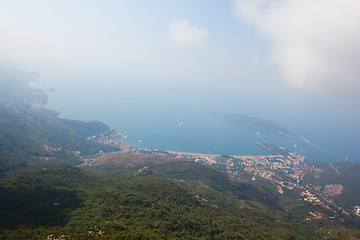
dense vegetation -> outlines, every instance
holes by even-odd
[[[331,163],[332,167],[328,163],[318,162],[313,164],[325,170],[324,172],[320,173],[318,177],[314,177],[311,173],[306,176],[306,181],[314,185],[324,187],[328,184],[341,184],[344,188],[342,194],[337,195],[332,198],[343,206],[351,209],[354,205],[359,205],[360,193],[360,184],[359,186],[360,178],[360,164],[356,163],[347,162]]]
[[[1,231],[0,235],[13,239],[36,238],[45,238],[51,235],[55,237],[65,235],[71,239],[108,238],[138,238],[142,239],[163,238],[193,238],[242,239],[256,238],[267,239],[284,239],[293,237],[312,238],[316,239],[319,235],[307,232],[305,226],[300,225],[296,227],[288,223],[275,211],[270,211],[262,204],[252,201],[235,200],[227,195],[194,183],[177,181],[162,177],[152,172],[139,173],[131,171],[108,171],[81,169],[70,166],[43,166],[9,172],[3,175],[1,179],[1,190],[0,209],[2,216],[0,223]]]
[[[72,162],[79,162],[78,158],[74,157],[73,151],[79,151],[85,156],[97,153],[99,150],[108,151],[116,150],[116,148],[109,146],[88,141],[86,137],[111,129],[106,125],[97,121],[89,122],[84,122],[67,120],[56,117],[58,113],[38,107],[33,107],[26,103],[18,103],[15,105],[0,102],[0,171],[14,169],[21,166],[23,167],[40,160],[44,158],[53,159],[60,159]]]
[[[181,181],[162,176],[152,171],[110,170],[79,168],[72,165],[58,165],[50,164],[3,173],[0,182],[1,189],[0,208],[2,215],[0,222],[0,235],[5,239],[44,239],[50,235],[49,239],[79,239],[159,239],[163,238],[178,239],[318,239],[327,235],[337,235],[336,240],[350,235],[360,237],[359,231],[340,229],[336,231],[327,229],[327,225],[332,228],[331,224],[324,222],[308,223],[281,210],[276,210],[256,201],[238,199],[228,194],[220,192],[197,181]],[[291,214],[302,214],[298,209]]]
[[[56,112],[50,111],[34,105],[44,103],[47,97],[40,91],[36,91],[26,86],[26,81],[18,81],[1,72],[0,77],[0,239],[249,239],[360,239],[359,222],[350,217],[343,222],[333,221],[326,219],[306,221],[309,211],[320,210],[315,206],[298,200],[298,194],[292,191],[286,192],[281,197],[268,181],[251,182],[250,177],[244,174],[242,178],[235,178],[220,171],[197,163],[169,157],[137,153],[115,153],[94,162],[93,167],[78,167],[83,160],[73,152],[81,151],[82,156],[90,156],[100,150],[113,151],[114,147],[89,141],[87,137],[110,129],[101,122],[85,122],[61,119]]]

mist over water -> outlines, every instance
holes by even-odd
[[[56,93],[49,92],[49,101],[47,107],[61,112],[61,117],[83,120],[100,120],[115,128],[121,133],[127,136],[122,142],[135,146],[165,150],[219,154],[242,155],[266,155],[273,154],[258,146],[257,142],[261,142],[279,145],[300,153],[315,161],[345,161],[346,157],[351,161],[359,161],[359,152],[356,146],[359,141],[356,137],[356,128],[351,125],[344,124],[336,117],[337,113],[333,113],[327,109],[319,108],[314,99],[308,99],[315,104],[306,106],[305,102],[298,103],[295,96],[284,95],[280,98],[269,98],[259,90],[259,94],[255,96],[245,93],[236,95],[223,89],[215,89],[205,86],[201,87],[197,86],[169,84],[165,82],[154,84],[154,81],[139,81],[120,82],[114,82],[110,85],[103,85],[98,82],[84,86],[75,85],[71,86],[58,84]],[[256,129],[232,124],[211,115],[210,112],[227,113],[240,113],[258,117],[278,124],[286,128],[292,133],[303,136],[310,141],[310,144],[295,138],[273,134],[259,133]]]
[[[41,89],[56,88],[56,92],[47,92],[50,96],[48,107],[62,112],[62,117],[84,120],[100,120],[128,136],[129,143],[143,146],[186,151],[249,154],[265,154],[262,149],[252,146],[261,140],[284,146],[296,151],[301,144],[272,136],[259,135],[251,129],[231,126],[210,117],[208,112],[227,113],[239,113],[258,117],[285,127],[294,134],[301,135],[310,140],[310,145],[302,147],[304,155],[315,161],[343,161],[347,158],[351,161],[360,161],[360,113],[359,104],[360,54],[359,1],[336,1],[330,3],[319,1],[203,1],[152,2],[116,1],[58,1],[54,3],[46,1],[35,2],[11,0],[0,2],[0,58],[17,64],[19,69],[39,73],[39,85]],[[182,121],[182,126],[173,130]]]

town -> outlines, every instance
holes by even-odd
[[[168,151],[136,147],[127,145],[121,142],[121,139],[127,137],[117,132],[114,128],[108,131],[88,138],[88,140],[111,145],[117,147],[120,152],[134,152],[172,157],[193,161],[216,168],[229,174],[236,177],[242,178],[245,174],[250,176],[251,181],[256,181],[260,179],[266,180],[272,183],[277,189],[280,194],[284,194],[284,191],[295,191],[299,192],[299,197],[305,202],[320,206],[328,210],[342,214],[349,215],[349,213],[339,206],[324,192],[320,186],[314,186],[304,181],[305,174],[311,173],[316,177],[325,170],[312,166],[308,159],[298,153],[290,151],[280,146],[258,143],[258,145],[276,154],[272,155],[260,156],[220,155],[172,151]],[[325,217],[320,212],[315,213],[311,212],[307,220],[319,219]],[[360,207],[355,206],[352,212],[356,215],[360,217]],[[90,165],[95,159],[83,162]],[[100,157],[105,154],[101,151],[97,155]],[[333,215],[326,218],[333,219]]]

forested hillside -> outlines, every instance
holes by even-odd
[[[125,152],[115,152],[119,149],[113,146],[90,141],[87,137],[110,130],[108,126],[97,121],[89,122],[61,119],[56,112],[48,110],[39,105],[45,103],[46,97],[40,90],[33,90],[27,86],[27,81],[1,80],[0,114],[0,238],[5,239],[251,239],[360,239],[359,219],[351,215],[341,221],[329,219],[307,220],[309,211],[327,211],[308,203],[300,202],[292,191],[281,196],[268,181],[254,183],[249,176],[235,177],[211,167],[189,160],[143,153]],[[92,159],[91,166],[83,163],[88,159]],[[99,151],[107,153],[103,156],[97,155]],[[0,75],[3,79],[10,76]]]

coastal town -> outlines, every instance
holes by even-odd
[[[243,178],[246,174],[253,181],[266,180],[272,183],[277,189],[280,194],[284,194],[285,191],[295,191],[299,192],[301,200],[334,212],[337,212],[339,217],[343,214],[348,215],[350,214],[338,205],[330,198],[331,194],[324,192],[320,186],[314,186],[305,182],[304,178],[307,173],[313,173],[315,177],[325,171],[311,165],[305,157],[297,153],[289,151],[283,147],[277,146],[270,146],[274,152],[281,152],[282,154],[263,156],[241,156],[217,155],[168,151],[173,156],[194,161],[199,163],[208,165],[224,171],[236,177]],[[333,215],[329,216],[325,216],[319,212],[314,213],[310,211],[308,219],[310,221],[316,219],[325,218],[334,219]],[[356,215],[360,216],[360,208],[355,207],[353,211]],[[262,144],[258,144],[264,147],[269,147]]]
[[[332,185],[328,187],[333,191],[324,191],[322,187],[309,184],[304,181],[305,174],[312,173],[316,179],[324,170],[311,165],[308,159],[298,153],[290,151],[280,146],[258,143],[259,146],[265,148],[275,155],[261,156],[221,155],[172,151],[168,151],[130,146],[121,142],[125,136],[116,132],[115,128],[108,131],[88,138],[88,140],[111,145],[117,147],[120,152],[133,152],[158,155],[179,158],[186,160],[194,161],[201,164],[210,166],[236,177],[242,179],[246,176],[251,181],[270,181],[281,195],[286,191],[295,191],[299,192],[299,197],[302,201],[310,203],[338,213],[340,217],[342,213],[349,216],[349,212],[345,211],[342,207],[336,204],[330,197],[337,194],[341,194],[342,186]],[[310,212],[307,220],[319,219],[324,217],[320,212]],[[352,213],[360,217],[360,207],[355,205]],[[101,157],[105,154],[100,151],[97,155]],[[331,219],[333,216],[327,216]],[[90,162],[89,166],[92,161],[85,161]]]

